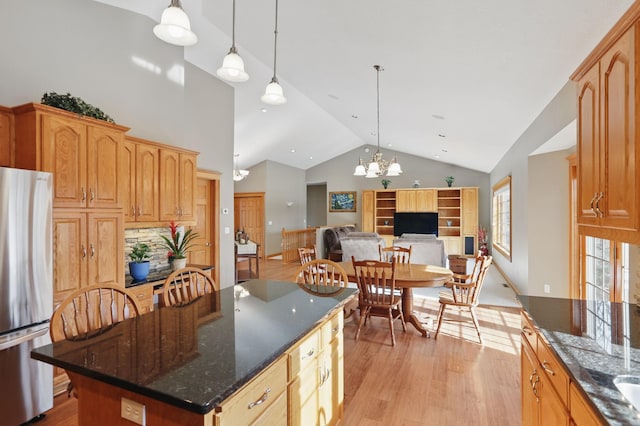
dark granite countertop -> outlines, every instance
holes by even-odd
[[[163,281],[174,271],[169,268],[165,269],[154,271],[149,274],[145,280],[139,281],[130,276],[129,275],[125,276],[125,287],[128,288],[159,281],[165,282]],[[195,267],[199,268],[203,270],[208,270],[213,269],[213,266],[209,265],[188,264],[187,267]]]
[[[623,396],[614,385],[613,380],[617,375],[640,375],[640,311],[635,304],[602,302],[568,299],[522,296],[518,296],[523,307],[558,356],[564,363],[573,379],[582,389],[609,424],[640,425],[640,414]]]
[[[314,297],[293,283],[264,280],[253,280],[201,297],[189,305],[181,307],[165,307],[144,315],[118,323],[110,329],[90,339],[75,341],[62,341],[35,349],[31,354],[32,358],[192,411],[203,414],[209,412],[280,356],[292,345],[303,337],[330,313],[339,308],[356,293],[349,288],[335,297]]]

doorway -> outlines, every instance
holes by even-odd
[[[250,240],[260,245],[259,254],[260,259],[264,257],[265,249],[265,222],[264,199],[264,192],[253,192],[249,193],[234,193],[234,224],[235,230],[244,230]]]
[[[220,175],[214,172],[198,171],[196,186],[196,225],[192,227],[199,237],[195,239],[196,247],[191,251],[190,263],[205,265],[211,265],[214,267],[212,277],[216,283],[220,284],[219,257],[219,211]]]

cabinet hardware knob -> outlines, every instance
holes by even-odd
[[[81,189],[82,196],[82,200],[83,202],[86,201],[86,192],[83,186]]]
[[[136,215],[136,210],[134,206],[132,206],[131,209],[131,214],[134,218]]]
[[[261,398],[256,401],[252,402],[248,404],[248,409],[251,409],[262,404],[268,399],[268,395],[271,391],[271,389],[270,388],[266,388]]]
[[[83,259],[87,257],[87,251],[85,246],[83,244],[81,247],[82,255],[82,257]]]
[[[533,334],[533,330],[527,326],[525,326],[522,328],[522,332],[528,335],[532,335]]]
[[[93,243],[91,243],[90,246],[90,257],[92,260],[95,254],[95,251]]]
[[[310,350],[305,354],[301,357],[302,360],[307,359],[311,357],[315,354],[315,348],[313,348]]]
[[[598,193],[596,191],[593,196],[590,202],[590,208],[593,212],[597,214],[597,213],[594,207],[594,203],[597,197]]]
[[[600,211],[599,204],[600,202],[604,196],[604,192],[600,192],[595,202],[595,210],[597,215],[602,218],[603,216],[604,218],[604,211],[603,213],[601,209]]]
[[[94,191],[90,188],[89,187],[90,201],[91,202],[93,202],[95,197],[93,196],[95,196]]]

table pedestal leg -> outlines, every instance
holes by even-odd
[[[402,288],[402,309],[404,318],[406,323],[410,323],[421,333],[423,337],[430,337],[430,332],[424,327],[423,323],[419,317],[413,312],[413,294],[411,288]]]

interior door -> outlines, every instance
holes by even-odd
[[[234,224],[235,230],[242,229],[248,234],[250,240],[260,244],[260,257],[265,256],[264,235],[265,230],[264,207],[264,192],[258,193],[234,193]]]
[[[195,209],[196,223],[192,228],[198,235],[195,241],[196,245],[190,252],[190,263],[197,264],[214,266],[212,278],[217,283],[219,283],[219,270],[218,265],[219,253],[218,249],[219,245],[218,223],[219,219],[216,214],[219,210],[218,206],[219,202],[219,175],[214,173],[204,172],[199,171],[195,191],[195,199],[196,205]]]

